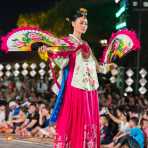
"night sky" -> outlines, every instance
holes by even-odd
[[[35,12],[37,11],[49,9],[49,8],[54,6],[54,4],[58,1],[56,0],[2,0],[0,4],[0,32],[1,34],[6,33],[12,28],[16,27],[16,22],[20,13],[24,13]]]

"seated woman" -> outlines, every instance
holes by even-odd
[[[105,145],[102,146],[105,148],[110,148],[115,146],[115,142],[116,144],[117,142],[118,137],[124,133],[127,133],[129,131],[128,114],[126,114],[126,112],[121,108],[123,107],[119,107],[116,112],[117,112],[117,117],[115,116],[111,113],[109,112],[111,111],[107,110],[107,113],[109,116],[113,121],[113,122],[117,123],[119,128],[118,133],[114,136],[113,141],[112,143]]]
[[[50,109],[48,105],[44,105],[46,106],[39,109],[39,126],[35,128],[32,132],[33,135],[41,137],[48,137],[52,138],[54,136],[55,132],[53,127],[51,126],[50,125]]]
[[[18,128],[17,127],[17,131],[16,134],[20,136],[27,137],[31,136],[31,134],[32,130],[36,128],[38,126],[39,118],[39,113],[38,115],[36,104],[32,103],[31,105],[30,103],[28,116],[23,124]]]

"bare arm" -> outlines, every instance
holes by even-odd
[[[96,69],[98,73],[104,73],[105,74],[111,70],[112,70],[112,66],[114,69],[114,64],[113,63],[109,64],[103,64],[105,65],[99,64],[99,63],[95,56],[94,55],[92,51],[91,50],[91,54],[94,60],[96,65]]]
[[[37,122],[37,120],[32,120],[27,126],[26,128],[32,128]]]
[[[14,123],[21,123],[25,121],[25,114],[21,111],[18,118],[19,119],[15,119],[11,121]]]
[[[39,125],[42,126],[44,121],[43,122],[43,118],[42,113],[39,113]]]
[[[121,120],[117,118],[108,111],[108,114],[109,116],[115,123],[120,124],[121,124]]]

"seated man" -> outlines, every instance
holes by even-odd
[[[17,135],[23,136],[27,137],[25,136],[31,136],[31,134],[32,130],[36,128],[38,126],[39,118],[39,113],[38,115],[36,104],[32,104],[34,103],[30,104],[29,109],[28,113],[29,112],[28,116],[23,124],[18,128],[17,129]]]
[[[116,140],[117,140],[117,145],[116,143],[115,148],[118,148],[122,146],[123,145],[128,145],[129,147],[138,148],[144,148],[144,135],[142,131],[138,126],[137,128],[139,121],[137,117],[132,117],[129,122],[129,128],[130,126],[129,132],[128,134],[124,134],[119,136]]]
[[[115,136],[117,137],[113,140],[113,144],[109,145],[111,144],[107,145],[104,145],[103,148],[121,148],[125,146],[132,148],[144,148],[144,135],[141,129],[137,127],[138,125],[139,120],[138,119],[137,117],[132,117],[129,122],[129,131],[118,136]]]

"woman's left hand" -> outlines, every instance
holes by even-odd
[[[109,66],[110,71],[114,70],[112,69],[117,69],[118,65],[114,63],[110,63]]]

